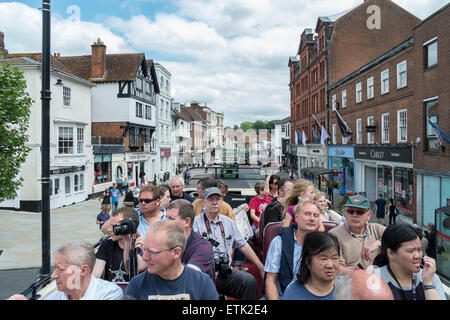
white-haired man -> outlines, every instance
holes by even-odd
[[[170,179],[169,183],[170,191],[170,195],[171,201],[179,199],[183,199],[187,200],[192,203],[193,201],[194,203],[194,198],[185,192],[183,191],[184,187],[184,183],[182,178],[178,176],[174,176]]]

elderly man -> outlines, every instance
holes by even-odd
[[[260,271],[262,277],[264,267],[253,250],[242,236],[234,222],[229,218],[219,213],[221,204],[223,200],[222,192],[216,187],[206,188],[204,193],[205,207],[205,211],[196,217],[194,221],[194,231],[198,233],[208,240],[213,246],[215,265],[215,269],[218,273],[216,281],[217,292],[234,298],[246,300],[253,300],[257,299],[257,281],[251,274],[243,271],[233,270],[230,266],[232,249],[235,248],[241,251],[251,262],[255,264]]]
[[[194,198],[185,192],[183,191],[184,185],[183,179],[178,176],[174,176],[170,179],[169,183],[170,191],[170,195],[171,201],[178,199],[183,199],[187,200],[192,203],[193,201],[194,203]]]
[[[54,270],[50,278],[56,281],[57,290],[49,294],[45,299],[48,300],[120,300],[123,296],[122,288],[113,283],[94,277],[92,273],[96,260],[93,246],[83,241],[76,241],[65,245],[61,247],[56,251],[54,265]],[[8,299],[15,300],[26,300],[26,297],[19,295],[15,295]]]
[[[185,231],[187,240],[186,247],[181,260],[183,264],[205,273],[213,279],[213,264],[214,258],[211,244],[197,233],[192,230],[194,219],[195,218],[193,205],[188,201],[181,198],[170,203],[167,210],[167,219],[176,221],[183,229]]]
[[[184,265],[181,260],[186,244],[186,234],[176,221],[157,221],[150,226],[144,242],[143,252],[143,258],[148,266],[148,270],[133,278],[126,289],[126,295],[138,300],[217,300],[218,296],[212,279],[205,274]]]
[[[379,252],[381,244],[381,238],[386,227],[376,223],[369,223],[371,215],[369,200],[363,196],[359,195],[354,195],[349,197],[347,201],[344,205],[345,211],[345,223],[329,231],[331,233],[337,237],[340,247],[340,273],[347,274],[351,274],[355,267],[364,268],[372,264],[375,257]]]
[[[272,240],[266,257],[265,266],[266,275],[265,286],[265,290],[266,298],[270,300],[278,300],[289,284],[296,276],[299,268],[304,237],[309,233],[318,230],[320,223],[320,210],[315,202],[308,200],[298,204],[294,210],[295,217],[297,224],[293,224],[288,227],[281,228],[279,234]]]

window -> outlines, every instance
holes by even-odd
[[[166,92],[169,93],[170,91],[169,82],[170,81],[166,80]]]
[[[73,128],[69,127],[59,127],[58,130],[58,154],[73,154]]]
[[[389,113],[385,113],[381,115],[382,125],[382,143],[389,143],[389,120],[390,118]]]
[[[434,97],[425,101],[426,115],[426,128],[427,148],[429,151],[433,150],[437,150],[439,145],[438,136],[437,138],[436,133],[433,128],[430,124],[427,119],[430,119],[432,123],[438,124],[438,97]]]
[[[79,177],[78,175],[74,175],[74,192],[78,192],[79,190]]]
[[[407,86],[407,72],[406,59],[398,64],[397,65],[397,89],[399,89]]]
[[[434,38],[424,43],[423,48],[424,46],[424,69],[426,69],[434,66],[438,64],[438,47],[437,38]]]
[[[345,108],[347,106],[346,91],[347,90],[343,90],[342,93],[342,108]]]
[[[151,83],[148,81],[146,81],[145,84],[145,90],[147,95],[151,95],[152,94],[151,89]]]
[[[65,179],[65,193],[66,195],[71,193],[71,181],[70,176],[66,176]]]
[[[285,133],[285,127],[283,124],[281,127],[281,132],[284,133]]]
[[[397,110],[397,114],[398,132],[397,131],[398,138],[398,142],[407,142],[407,109]]]
[[[66,106],[71,106],[71,89],[72,88],[63,86],[63,105]]]
[[[143,89],[143,79],[138,77],[136,80],[136,89],[142,91]]]
[[[374,142],[374,132],[367,132],[367,143],[369,144],[373,144]],[[367,116],[367,126],[373,126],[374,124],[374,118],[373,116],[369,116],[368,118]]]
[[[136,102],[136,117],[138,117],[142,118],[143,116],[143,107],[142,103],[138,102]]]
[[[360,82],[356,84],[356,103],[360,103],[362,100],[362,83]]]
[[[79,154],[83,154],[84,152],[84,128],[77,128],[77,153]]]
[[[381,72],[381,94],[385,94],[389,92],[389,69],[387,69]]]
[[[84,191],[84,174],[80,174],[80,180],[79,189],[80,191]]]
[[[150,120],[152,119],[151,110],[151,106],[147,105],[145,107],[145,118]]]
[[[135,127],[130,127],[129,130],[129,146],[132,147],[136,147],[139,145],[137,144],[136,143],[136,136],[138,139],[138,136]]]
[[[332,127],[332,143],[335,144],[336,144],[336,124],[333,124]]]
[[[112,181],[111,168],[111,154],[96,154],[94,157],[94,184],[98,184]]]
[[[375,78],[371,77],[367,79],[367,99],[371,99],[374,98],[374,79]]]
[[[360,118],[356,120],[356,136],[357,144],[362,144],[362,119]]]
[[[336,111],[336,95],[333,95],[332,98],[332,111]]]

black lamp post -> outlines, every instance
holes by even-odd
[[[50,83],[50,0],[42,0],[43,23],[42,34],[42,55],[41,59],[42,75],[42,89],[41,93],[42,107],[42,120],[41,124],[42,136],[41,159],[41,176],[42,198],[41,202],[42,218],[42,262],[41,275],[44,276],[50,274],[50,186],[50,148],[50,102],[51,98]]]

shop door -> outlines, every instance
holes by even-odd
[[[374,201],[377,199],[376,192],[376,185],[377,181],[376,176],[376,168],[366,166],[365,169],[365,189],[366,195],[369,201]]]
[[[50,208],[52,209],[61,207],[63,205],[62,200],[62,191],[60,182],[60,178],[55,178],[50,180],[51,181],[50,186]]]
[[[423,180],[423,225],[427,225],[429,223],[435,223],[435,219],[434,214],[436,209],[440,207],[440,177],[432,176],[428,176],[424,175]]]

